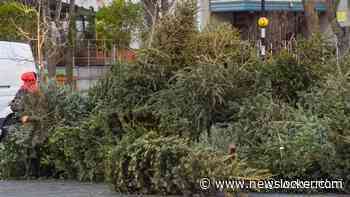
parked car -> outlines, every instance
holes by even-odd
[[[36,76],[36,68],[33,56],[30,45],[24,43],[10,42],[0,41],[0,140],[6,134],[9,123],[13,114],[13,111],[10,106],[19,91],[23,86],[25,82],[24,80],[28,80],[28,77],[32,76]],[[29,80],[34,80],[33,77]]]

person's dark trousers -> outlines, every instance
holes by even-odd
[[[5,131],[2,130],[2,128],[4,125],[6,119],[4,118],[0,118],[0,142],[4,136],[5,132],[4,134]]]
[[[4,122],[5,122],[5,118],[0,118],[0,127],[2,127]]]
[[[3,128],[3,127],[14,124],[16,120],[15,117],[15,116],[13,113],[9,115],[5,118],[0,118],[0,127],[1,131],[0,136],[0,143],[2,139],[7,135],[9,131],[8,130]]]

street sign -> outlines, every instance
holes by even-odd
[[[337,21],[341,27],[349,27],[350,25],[350,13],[349,4],[349,0],[340,0],[337,8],[336,17]]]
[[[264,17],[260,17],[258,20],[258,26],[261,28],[266,28],[268,26],[269,22],[268,18]]]

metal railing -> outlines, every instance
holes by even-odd
[[[121,61],[132,61],[134,57],[133,51],[128,47],[124,47],[117,44],[114,40],[100,39],[85,39],[83,40],[77,40],[75,47],[75,56],[74,54],[75,65],[82,66],[111,65]]]

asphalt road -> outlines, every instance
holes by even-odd
[[[0,197],[115,197],[122,196],[113,192],[109,189],[107,185],[103,184],[99,184],[81,183],[70,181],[0,181]]]
[[[111,191],[109,187],[105,184],[87,183],[83,183],[72,181],[59,181],[55,180],[47,181],[34,181],[0,181],[0,197],[135,197],[135,195],[130,196],[128,195],[122,195]],[[248,194],[242,194],[238,197],[326,197],[330,196],[335,197],[350,197],[350,195],[338,195],[332,194],[316,195],[312,195],[280,194],[275,194],[250,193]]]

